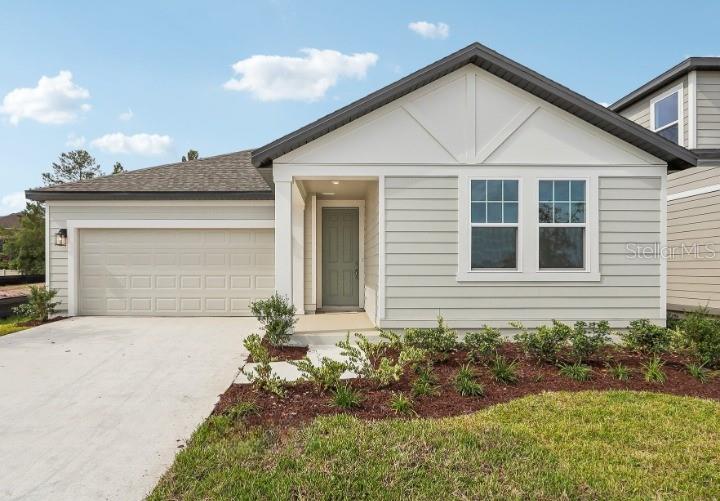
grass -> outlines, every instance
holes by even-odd
[[[2,319],[0,319],[0,337],[9,334],[27,329],[29,327],[25,326],[17,325],[20,323],[25,322],[29,319],[15,316]]]
[[[308,426],[282,433],[243,426],[242,422],[225,416],[210,417],[197,431],[148,499],[339,499],[362,498],[403,499],[484,498],[570,498],[579,499],[720,498],[720,404],[712,401],[651,393],[612,391],[606,392],[548,393],[526,397],[465,416],[435,420],[420,419],[367,422],[345,415],[318,418]]]

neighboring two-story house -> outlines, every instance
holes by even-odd
[[[693,151],[698,158],[697,166],[668,175],[668,227],[667,242],[668,270],[667,301],[669,310],[684,311],[707,305],[715,314],[720,312],[720,57],[690,57],[611,105],[610,109],[674,142]]]

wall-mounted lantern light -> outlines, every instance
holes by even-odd
[[[55,245],[58,246],[67,246],[67,230],[65,229],[59,229],[55,236]]]

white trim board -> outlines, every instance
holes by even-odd
[[[684,145],[684,112],[683,108],[684,94],[684,85],[682,82],[664,92],[652,98],[649,104],[650,130],[656,133],[677,123],[678,129],[678,144],[682,146]],[[678,104],[677,102],[678,112],[677,121],[665,125],[658,129],[655,126],[655,104],[660,101],[670,96],[676,92],[678,96]]]
[[[68,316],[74,316],[78,314],[78,285],[79,278],[78,273],[79,247],[78,242],[80,229],[246,229],[274,228],[274,221],[270,220],[68,220],[66,224],[67,234],[67,251],[68,261],[67,265],[68,281]]]
[[[670,195],[667,196],[667,200],[670,201],[694,196],[704,194],[720,191],[720,184],[712,185],[694,189],[681,192]]]

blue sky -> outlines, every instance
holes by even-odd
[[[720,55],[717,21],[720,17],[720,2],[613,2],[410,1],[354,2],[267,0],[237,2],[143,1],[105,2],[67,1],[0,1],[0,215],[21,204],[18,192],[41,184],[40,176],[62,152],[81,145],[93,154],[106,171],[117,160],[130,169],[177,161],[190,147],[207,156],[260,146],[476,40],[599,102],[610,103],[690,55]],[[410,22],[434,23],[409,29]]]

